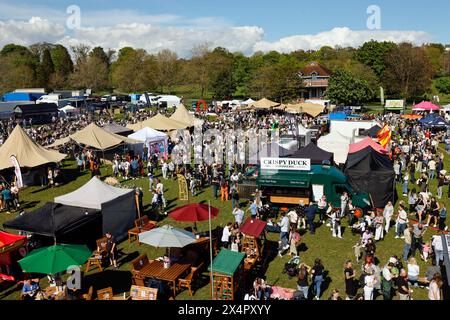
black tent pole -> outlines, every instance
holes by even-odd
[[[56,247],[57,242],[56,237],[55,225],[54,208],[55,204],[53,201],[52,206],[52,216],[53,232],[54,244]]]

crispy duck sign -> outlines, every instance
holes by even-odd
[[[311,160],[309,159],[274,158],[261,158],[261,170],[290,170],[311,171]]]

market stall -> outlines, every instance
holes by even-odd
[[[243,261],[246,255],[243,253],[222,249],[212,262],[212,277],[210,285],[212,286],[212,300],[234,300],[238,291],[242,284],[243,274]],[[211,272],[211,266],[207,270]]]
[[[5,280],[13,280],[21,273],[20,268],[17,262],[24,257],[27,253],[27,238],[23,236],[15,235],[0,231],[0,284]]]
[[[243,235],[241,242],[242,247],[241,251],[247,255],[244,261],[244,269],[247,270],[252,269],[256,264],[262,260],[263,254],[266,238],[265,229],[267,222],[257,219],[253,219],[249,218],[241,225],[240,230]]]

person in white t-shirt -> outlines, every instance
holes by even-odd
[[[397,218],[397,233],[395,238],[397,239],[401,237],[402,239],[404,238],[403,235],[405,229],[406,229],[408,222],[408,216],[403,206],[401,205],[399,205],[399,210]]]
[[[223,229],[222,238],[221,236],[222,245],[224,248],[228,248],[229,244],[229,239],[231,234],[231,230],[232,224],[230,221]]]
[[[363,291],[364,289],[364,300],[373,300],[373,293],[376,282],[375,276],[373,275],[373,271],[370,269],[368,269],[365,277],[364,280],[365,285]]]
[[[158,195],[159,196],[164,208],[166,207],[166,201],[164,195],[164,186],[158,178],[156,181],[156,192]]]

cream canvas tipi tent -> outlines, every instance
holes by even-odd
[[[183,104],[181,104],[181,105],[177,107],[175,112],[174,112],[170,118],[170,119],[175,120],[179,122],[187,124],[190,127],[203,124],[203,120],[195,118],[192,114],[189,113],[189,112]]]
[[[33,168],[44,164],[60,162],[66,157],[66,155],[52,150],[48,150],[41,146],[31,139],[21,127],[17,125],[3,145],[0,148],[0,170],[1,170],[13,167],[10,157],[14,155],[18,160],[20,167],[24,167]]]

